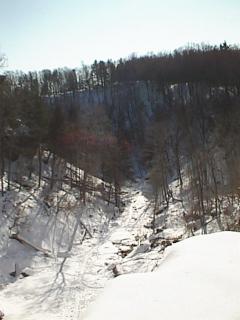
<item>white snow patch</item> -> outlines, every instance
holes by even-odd
[[[240,277],[239,273],[240,257],[240,233],[228,232],[222,232],[209,235],[193,237],[176,244],[166,250],[166,255],[156,272],[141,274],[133,274],[120,276],[110,282],[103,293],[89,309],[85,316],[84,320],[144,320],[148,319],[181,320],[237,320],[240,316]]]

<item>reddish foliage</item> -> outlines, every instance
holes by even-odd
[[[89,132],[90,131],[80,130],[74,130],[63,135],[60,139],[63,146],[73,147],[76,146],[83,146],[96,148],[97,147],[114,147],[116,144],[116,138],[110,135],[98,136],[97,134]]]

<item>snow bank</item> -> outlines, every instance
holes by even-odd
[[[121,276],[111,281],[103,293],[89,309],[85,315],[85,320],[144,320],[148,319],[181,320],[233,320],[240,319],[240,276],[239,272],[240,260],[240,233],[228,232],[222,232],[209,235],[193,237],[176,244],[166,250],[166,255],[156,272],[143,274],[134,274]]]

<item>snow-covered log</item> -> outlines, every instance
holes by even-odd
[[[10,238],[18,241],[24,245],[26,245],[37,251],[42,252],[45,256],[52,257],[52,255],[50,251],[39,247],[33,244],[19,235],[17,234],[12,234]]]

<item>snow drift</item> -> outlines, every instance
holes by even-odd
[[[144,320],[148,319],[181,320],[235,320],[240,319],[240,276],[239,272],[240,258],[240,233],[230,232],[222,232],[209,235],[199,236],[193,237],[178,243],[167,249],[165,257],[156,272],[151,273],[124,275],[110,281],[103,293],[89,309],[85,315],[85,320]]]

